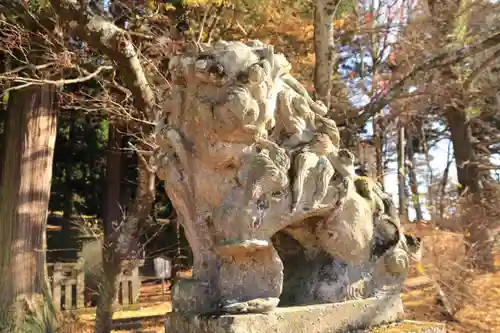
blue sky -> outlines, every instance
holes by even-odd
[[[339,68],[339,73],[346,81],[347,86],[350,91],[350,100],[353,105],[357,107],[361,107],[366,105],[371,101],[368,93],[372,88],[372,79],[369,74],[364,78],[355,77],[350,79],[349,72],[355,68],[355,63],[362,60],[368,71],[372,65],[372,60],[368,53],[357,50],[357,54],[353,56],[352,44],[341,47],[341,57],[346,59],[342,62],[347,66]],[[431,161],[431,167],[435,176],[440,176],[446,167],[448,153],[452,158],[453,154],[453,148],[448,139],[443,139],[430,149]],[[407,0],[366,0],[365,10],[375,9],[375,12],[380,13],[376,19],[379,24],[387,24],[387,19],[391,14],[387,11],[389,2],[392,6],[393,14],[398,11],[399,4]],[[397,205],[398,202],[398,186],[397,163],[389,163],[389,169],[385,175],[384,180],[384,184],[386,191],[392,195]],[[382,51],[382,59],[387,57],[390,52],[390,44],[396,41],[398,33],[404,23],[393,16],[390,32],[386,42],[386,47]],[[418,191],[422,194],[427,193],[428,184],[426,182],[426,168],[417,168],[417,180],[419,184]],[[450,166],[449,183],[457,183],[455,163]],[[366,136],[370,137],[373,135],[371,121],[367,125],[367,131]],[[425,212],[426,205],[425,200],[425,196],[421,196],[421,202]],[[414,218],[414,211],[410,208],[410,219]],[[416,159],[424,159],[425,157],[418,153]],[[409,92],[416,90],[414,87],[409,89]],[[402,19],[406,20],[406,12]],[[384,112],[389,112],[388,108]]]
[[[458,184],[457,177],[456,166],[453,159],[453,146],[448,139],[441,139],[435,146],[430,149],[431,161],[434,177],[441,177],[447,163],[449,155],[452,160],[449,171],[448,184]],[[339,71],[342,77],[346,78],[347,85],[351,92],[351,103],[357,107],[362,107],[370,102],[370,98],[365,92],[371,90],[372,81],[370,76],[364,79],[356,78],[349,78],[345,70],[340,69]],[[382,14],[377,17],[378,24],[387,24],[389,15],[386,11],[388,4],[391,4],[396,10],[399,4],[404,3],[407,9],[410,2],[410,9],[416,2],[413,0],[365,0],[366,5],[363,7],[367,10],[373,9],[377,12]],[[384,182],[385,189],[392,195],[396,203],[398,202],[398,181],[397,162],[389,163],[389,169],[385,175]],[[390,32],[387,41],[388,47],[381,53],[385,56],[381,58],[387,57],[390,52],[390,44],[396,41],[398,33],[404,23],[394,19],[391,24],[394,28],[389,29]],[[426,181],[428,170],[425,167],[417,169],[417,176],[419,184],[418,191],[422,194],[426,194],[428,190],[428,185]],[[345,60],[351,65],[362,56],[366,66],[370,67],[372,62],[371,58],[366,55],[359,55]],[[492,164],[500,166],[500,156],[494,156],[489,160]],[[367,135],[372,136],[372,127],[370,122],[367,127],[368,132]],[[421,196],[421,202],[425,212],[425,196]],[[422,159],[426,158],[421,154],[417,154],[416,159]],[[414,211],[410,210],[410,219],[415,217]],[[416,90],[413,86],[408,92]],[[406,12],[403,17],[403,21],[406,20]],[[492,171],[493,175],[498,172],[500,171]],[[425,218],[429,218],[428,214],[425,214]],[[491,2],[499,2],[496,0],[491,0]],[[439,178],[433,180],[439,180]]]

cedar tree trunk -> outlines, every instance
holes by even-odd
[[[0,288],[0,321],[10,317],[15,327],[10,327],[11,331],[19,330],[25,319],[21,313],[13,318],[10,312],[20,302],[30,302],[47,296],[45,269],[46,259],[43,238],[46,228],[48,206],[51,184],[53,155],[55,143],[57,118],[54,103],[56,93],[52,86],[34,86],[16,91],[11,91],[7,110],[8,118],[5,129],[4,155],[0,187],[0,267],[1,271]]]

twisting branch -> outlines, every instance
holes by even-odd
[[[83,2],[71,0],[49,0],[62,21],[68,25],[74,33],[101,52],[114,62],[120,70],[122,76],[127,87],[132,93],[134,97],[134,104],[137,110],[144,112],[149,119],[154,119],[153,109],[155,102],[155,96],[153,91],[148,82],[137,53],[128,33],[103,17],[93,12]]]
[[[370,104],[365,107],[365,112],[358,118],[356,122],[358,125],[362,125],[371,117],[404,92],[407,88],[407,83],[418,74],[424,72],[454,64],[468,57],[484,51],[500,44],[500,33],[496,33],[481,42],[471,46],[465,46],[450,52],[444,52],[431,57],[420,64],[415,66],[401,79],[392,86],[387,92],[375,97]]]

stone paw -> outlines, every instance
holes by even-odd
[[[216,253],[223,257],[245,256],[251,253],[267,249],[271,246],[270,242],[266,240],[250,239],[251,240],[237,241],[229,243],[224,243],[217,245],[214,249]]]
[[[234,314],[239,313],[264,313],[269,312],[273,310],[277,307],[279,302],[279,298],[270,297],[266,298],[259,298],[251,300],[244,302],[237,302],[224,305],[222,309],[225,312]]]

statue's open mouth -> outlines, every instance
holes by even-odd
[[[339,132],[334,121],[327,117],[327,110],[324,104],[311,98],[304,87],[290,75],[290,65],[283,55],[274,53],[273,47],[252,40],[249,44],[221,42],[205,47],[202,54],[171,58],[169,66],[175,87],[166,103],[167,116],[158,130],[159,156],[157,160],[159,177],[165,179],[165,187],[183,225],[194,256],[193,279],[180,281],[174,289],[174,310],[201,313],[220,311],[235,313],[271,311],[279,304],[294,305],[333,302],[374,296],[395,277],[404,277],[407,270],[406,244],[387,196],[373,180],[356,174],[354,169],[355,157],[348,149],[340,149]]]

